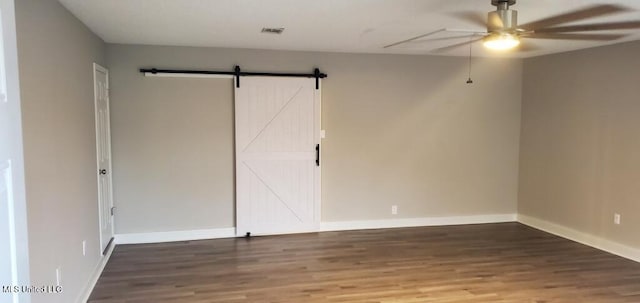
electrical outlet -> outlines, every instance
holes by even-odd
[[[82,243],[82,252],[83,256],[86,256],[86,240],[83,240]]]
[[[621,224],[621,215],[616,213],[614,215],[614,224],[619,225]]]
[[[56,284],[57,286],[61,286],[62,282],[62,269],[60,265],[56,270],[55,275],[56,273]]]
[[[397,215],[398,213],[398,206],[396,205],[392,205],[391,210],[392,215]]]

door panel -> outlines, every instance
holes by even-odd
[[[103,252],[113,237],[113,214],[112,210],[113,206],[112,190],[111,157],[110,122],[109,109],[109,100],[108,71],[104,68],[94,63],[94,85],[96,125],[96,144],[97,156],[98,190],[99,215],[100,227],[100,237],[101,251]]]
[[[320,216],[320,168],[315,164],[316,156],[315,146],[319,143],[320,113],[320,91],[315,89],[315,79],[297,78],[250,77],[242,79],[241,87],[236,89],[236,161],[237,233],[240,237],[248,232],[258,235],[315,231],[318,227]]]

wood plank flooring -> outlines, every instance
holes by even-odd
[[[117,246],[90,298],[89,303],[187,302],[192,303],[221,302],[382,302],[389,303],[446,302],[581,303],[586,302],[609,303],[640,303],[640,264],[515,223],[495,224],[316,233],[280,236],[210,240],[153,244]]]

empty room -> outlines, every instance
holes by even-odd
[[[0,303],[212,303],[216,302],[507,303],[640,303],[640,2],[631,0],[322,0],[0,0]]]

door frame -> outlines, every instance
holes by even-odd
[[[94,102],[95,134],[96,132],[96,173],[101,169],[99,157],[100,157],[99,149],[100,141],[98,135],[99,131],[98,126],[98,107],[97,105],[98,97],[96,88],[97,72],[101,72],[106,74],[107,104],[107,116],[110,120],[110,108],[109,75],[108,69],[94,62],[93,67]],[[98,173],[97,181],[98,195],[98,214],[99,240],[100,254],[104,255],[107,249],[113,240],[115,234],[114,229],[115,222],[114,220],[115,216],[112,213],[111,232],[111,241],[109,242],[103,248],[102,221],[103,216],[102,212],[103,208],[99,197],[100,185],[100,177]],[[109,210],[113,208],[113,188],[112,186],[113,182],[112,177],[113,169],[112,171],[111,141],[110,121],[109,122],[108,138],[109,142],[109,160],[108,175],[110,187],[110,191],[109,196],[111,197]]]
[[[322,84],[322,79],[317,79],[317,86],[314,90],[314,143],[319,146],[318,154],[319,160],[319,164],[314,171],[315,184],[314,185],[314,199],[316,202],[314,212],[314,228],[311,230],[306,230],[298,232],[287,232],[290,233],[303,233],[320,231],[322,204],[321,194],[322,190],[322,173],[321,175],[323,161],[322,148],[322,110],[322,96],[321,92]],[[239,160],[237,156],[238,150],[236,134],[237,135],[238,122],[236,116],[237,110],[237,106],[235,98],[238,87],[236,78],[234,78],[234,141],[236,141],[234,145],[234,153],[235,163],[234,172],[235,204],[235,222],[236,236],[244,236],[243,232],[238,229],[239,211],[237,193],[238,191],[237,168],[240,164]],[[284,77],[262,76],[256,76],[262,78],[272,78],[295,79],[301,79],[297,77]],[[309,81],[316,81],[310,77]]]

